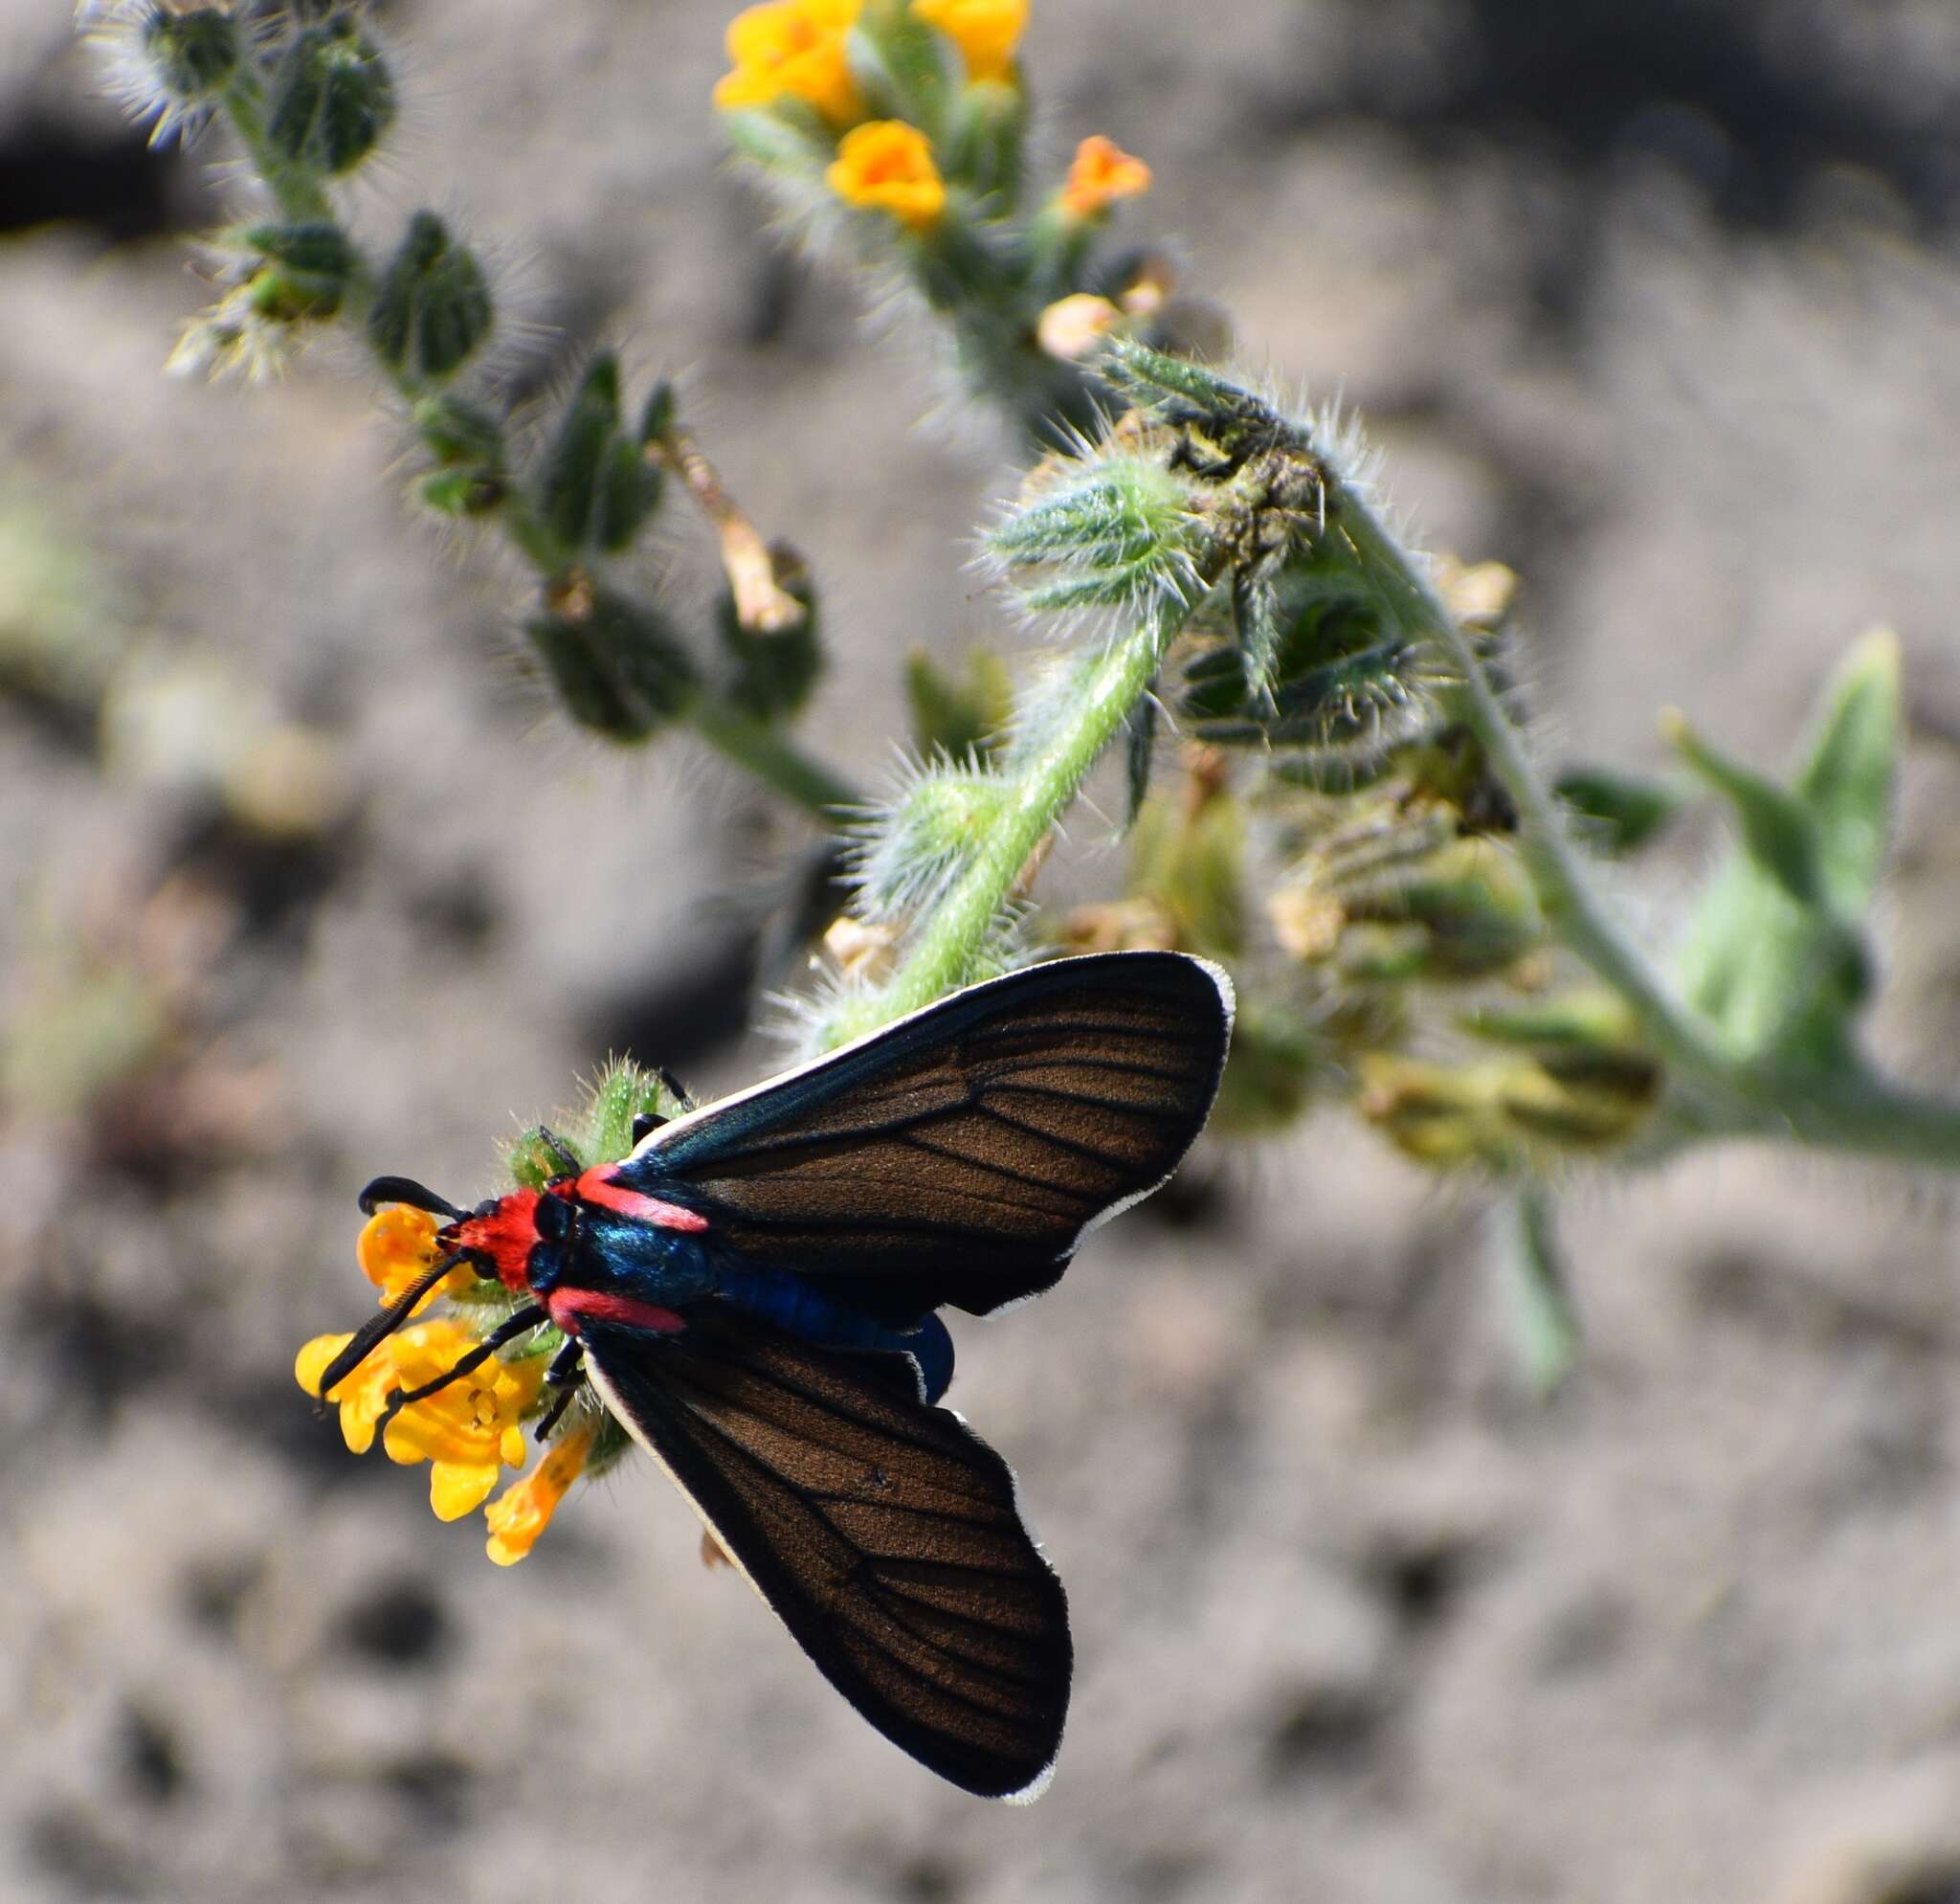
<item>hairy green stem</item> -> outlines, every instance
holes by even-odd
[[[971,979],[996,920],[1002,917],[1024,868],[1073,798],[1099,754],[1116,736],[1157,673],[1165,649],[1189,614],[1188,605],[1162,608],[1079,662],[1065,696],[1056,698],[1069,717],[1014,743],[999,769],[1013,795],[964,872],[925,920],[888,986],[878,994],[880,1018],[895,1018],[921,1008]]]
[[[707,743],[768,788],[827,824],[835,825],[844,814],[862,806],[862,795],[807,754],[782,731],[719,703],[707,700],[691,711],[690,722]],[[336,221],[324,182],[312,170],[284,162],[272,148],[266,134],[264,100],[256,78],[240,78],[225,89],[223,109],[251,164],[275,199],[283,217],[293,221]],[[563,578],[574,557],[560,546],[523,491],[512,486],[493,511],[506,539],[546,585]],[[339,313],[344,323],[365,341],[376,283],[371,266],[359,254]],[[417,381],[384,362],[378,366],[402,399],[412,404],[426,392]]]
[[[1369,573],[1396,603],[1406,620],[1435,642],[1456,669],[1463,717],[1518,810],[1521,835],[1546,905],[1568,945],[1632,1005],[1650,1042],[1660,1057],[1698,1078],[1727,1080],[1732,1064],[1714,1028],[1685,1005],[1628,934],[1591,883],[1582,851],[1571,839],[1554,795],[1538,776],[1522,735],[1508,717],[1467,637],[1426,575],[1372,512],[1349,491],[1342,492],[1335,520]]]
[[[223,110],[256,170],[272,194],[283,217],[297,224],[332,219],[332,207],[322,180],[312,169],[291,166],[274,151],[268,139],[263,93],[256,78],[241,74],[222,91]]]
[[[1433,640],[1457,670],[1462,716],[1518,810],[1521,834],[1547,910],[1567,945],[1625,999],[1639,1020],[1644,1037],[1695,1099],[1687,1119],[1699,1136],[1770,1136],[1813,1148],[1960,1169],[1960,1104],[1910,1092],[1867,1073],[1822,1075],[1751,1064],[1729,1051],[1715,1026],[1686,1005],[1623,928],[1592,883],[1586,856],[1570,836],[1555,795],[1539,776],[1525,743],[1460,625],[1397,540],[1360,500],[1344,490],[1334,519],[1364,565],[1413,625]]]

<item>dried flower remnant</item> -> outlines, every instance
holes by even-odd
[[[585,1470],[597,1436],[597,1426],[589,1426],[561,1439],[531,1472],[514,1483],[484,1509],[490,1532],[486,1546],[489,1558],[498,1566],[510,1566],[526,1557],[548,1524],[567,1492]]]

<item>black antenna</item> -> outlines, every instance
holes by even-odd
[[[323,1407],[330,1390],[348,1376],[370,1355],[380,1342],[406,1321],[428,1292],[465,1259],[455,1255],[443,1259],[409,1287],[401,1296],[386,1310],[368,1319],[323,1371],[316,1391]]]
[[[404,1176],[385,1176],[374,1179],[364,1188],[357,1200],[363,1215],[373,1216],[378,1205],[385,1203],[404,1204],[459,1221],[466,1213],[415,1180]]]

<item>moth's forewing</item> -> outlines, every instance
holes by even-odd
[[[707,1310],[682,1333],[665,1337],[593,1321],[586,1330],[588,1367],[608,1406],[676,1481],[716,1537],[825,1675],[872,1725],[934,1772],[979,1796],[1027,1800],[1044,1787],[1063,1731],[1072,1659],[1063,1589],[1021,1521],[1012,1471],[949,1411],[927,1406],[864,1371],[866,1358],[816,1348],[748,1316]]]
[[[1163,1184],[1205,1125],[1222,1071],[1232,1023],[1232,985],[1219,969],[1178,953],[1125,952],[1054,961],[962,992],[826,1058],[679,1119],[652,1134],[616,1174],[622,1185],[700,1210],[717,1240],[755,1263],[796,1270],[837,1300],[901,1325],[945,1304],[984,1314],[1051,1287],[1087,1229]]]

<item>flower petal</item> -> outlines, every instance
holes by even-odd
[[[438,1460],[432,1464],[430,1490],[432,1510],[439,1520],[454,1521],[469,1513],[485,1501],[496,1486],[499,1470],[496,1464],[485,1465]]]

